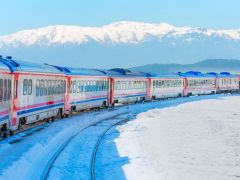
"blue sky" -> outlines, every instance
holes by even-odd
[[[240,13],[239,9],[240,5],[240,0],[159,0],[78,0],[4,0],[1,1],[0,31],[0,35],[3,35],[15,32],[21,30],[59,24],[71,25],[94,26],[98,26],[122,20],[137,21],[153,23],[159,23],[164,22],[179,26],[188,25],[186,26],[209,28],[219,29],[240,28]]]

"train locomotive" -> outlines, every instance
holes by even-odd
[[[219,93],[232,93],[239,92],[239,76],[224,72],[219,74],[214,72],[206,73],[191,71],[183,73],[167,74],[132,72],[131,70],[118,68],[108,70],[90,69],[64,67],[46,64],[31,63],[13,59],[11,56],[4,58],[0,55],[0,135],[4,138],[39,122],[53,120],[58,117],[63,118],[77,111],[95,108],[112,107],[117,104],[124,104],[162,99],[166,98]]]

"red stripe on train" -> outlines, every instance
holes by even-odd
[[[9,110],[5,110],[5,111],[0,112],[0,116],[5,115],[9,113]]]

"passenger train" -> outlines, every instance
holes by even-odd
[[[53,120],[57,117],[64,117],[76,111],[88,109],[114,106],[116,104],[122,104],[174,97],[232,92],[239,92],[239,76],[224,72],[219,74],[214,72],[206,73],[191,71],[185,73],[165,74],[135,72],[125,69],[116,68],[108,70],[88,69],[64,67],[46,64],[42,64],[30,63],[13,59],[9,56],[4,58],[0,55],[0,135],[4,138],[37,122]]]

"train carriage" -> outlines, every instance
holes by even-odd
[[[178,97],[183,96],[183,89],[184,85],[183,78],[177,74],[162,74],[152,73],[148,73],[149,75],[151,88],[150,93],[150,97],[153,99],[165,98],[172,97]]]
[[[217,80],[217,89],[218,93],[227,92],[238,92],[239,90],[239,79],[238,75],[231,74],[228,72],[221,72],[220,74],[216,74]]]
[[[109,95],[108,90],[109,84],[108,82],[109,78],[104,72],[97,70],[93,69],[73,68],[55,66],[56,68],[60,70],[65,74],[68,87],[65,100],[66,100],[65,105],[66,103],[66,114],[69,114],[70,112],[77,111],[90,108],[100,107],[107,106],[108,104],[108,97]]]
[[[9,127],[10,112],[11,102],[11,86],[12,88],[11,81],[11,71],[9,67],[0,60],[0,136],[1,136],[5,137],[8,129]]]
[[[194,95],[208,94],[212,94],[216,93],[216,79],[215,75],[211,74],[205,74],[200,72],[192,71],[188,71],[190,72],[183,73],[179,73],[180,76],[184,78],[184,94],[185,96]]]
[[[111,86],[110,91],[110,101],[109,103],[113,105],[116,103],[129,103],[141,101],[147,99],[147,78],[145,74],[143,73],[133,72],[129,70],[125,69],[115,68],[117,69],[112,69],[108,71],[105,73],[111,77],[110,82]]]
[[[13,106],[11,111],[12,115],[11,130],[16,130],[27,124],[46,119],[55,117],[63,114],[64,110],[64,96],[66,84],[64,74],[52,67],[45,65],[33,63],[23,62],[25,61],[14,60],[10,57],[3,59],[5,63],[12,67],[13,71],[13,85],[14,87],[12,95],[13,102]]]

